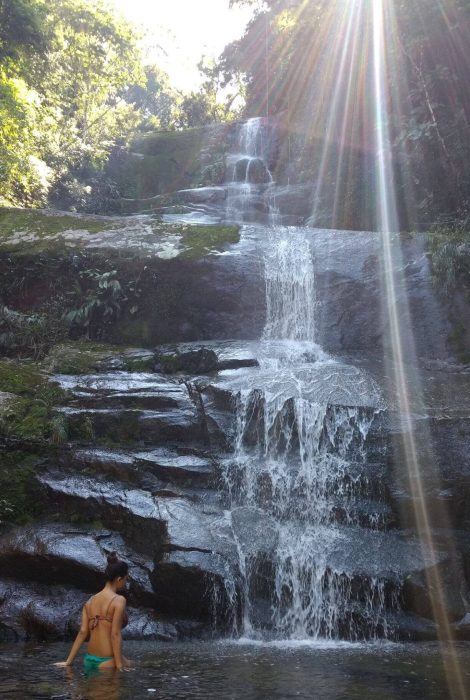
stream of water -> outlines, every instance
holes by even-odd
[[[406,647],[390,644],[376,645],[321,644],[301,645],[271,645],[212,643],[177,644],[139,643],[126,643],[126,651],[135,663],[135,670],[128,673],[101,673],[88,678],[84,677],[79,659],[69,671],[54,668],[51,663],[63,658],[68,648],[64,644],[0,646],[0,698],[7,700],[51,699],[58,700],[140,700],[147,698],[162,700],[218,700],[222,698],[252,700],[320,699],[327,700],[446,700],[447,694],[442,656],[436,644],[410,645]],[[462,645],[457,652],[464,668],[468,668],[470,653],[468,646]],[[470,674],[469,670],[463,675],[469,688]]]
[[[348,547],[348,526],[360,526],[356,498],[369,495],[365,468],[366,459],[365,442],[378,409],[364,407],[380,406],[380,391],[366,375],[332,359],[315,343],[315,291],[313,258],[309,240],[301,232],[272,228],[265,261],[266,299],[267,312],[265,328],[258,352],[259,371],[241,379],[238,395],[235,461],[227,463],[225,478],[233,527],[239,550],[240,568],[244,584],[242,634],[256,639],[268,634],[280,639],[357,639],[389,636],[387,610],[397,610],[398,590],[379,577],[370,577],[360,581],[333,563],[338,551]],[[371,510],[365,526],[372,530],[380,527],[380,511]]]

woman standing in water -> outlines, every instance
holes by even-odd
[[[111,552],[107,558],[108,563],[105,571],[106,583],[104,588],[90,599],[84,606],[82,612],[81,626],[68,657],[65,662],[57,662],[56,666],[66,667],[72,665],[82,645],[90,634],[87,652],[84,658],[84,664],[86,672],[104,669],[116,669],[120,671],[130,667],[130,663],[122,654],[122,642],[121,629],[127,625],[126,602],[125,597],[117,593],[124,588],[127,581],[128,571],[128,564],[118,558],[116,552]]]

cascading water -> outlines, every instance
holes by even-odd
[[[349,638],[388,636],[387,609],[396,608],[396,590],[377,575],[359,580],[353,569],[343,565],[357,530],[376,531],[382,527],[380,507],[370,503],[374,485],[367,475],[367,438],[381,401],[376,385],[365,373],[328,357],[315,342],[315,316],[314,273],[310,243],[303,231],[272,229],[266,248],[265,267],[267,318],[259,352],[259,369],[232,386],[237,397],[235,459],[225,466],[224,477],[234,537],[237,543],[243,594],[243,615],[241,635],[255,637],[270,635],[279,638]],[[361,498],[369,501],[361,507]]]
[[[252,118],[241,124],[238,136],[238,152],[228,155],[227,166],[230,176],[230,180],[227,185],[227,217],[239,220],[254,220],[264,218],[272,223],[275,209],[266,194],[274,180],[267,164],[267,158],[270,137],[269,130],[262,118]]]

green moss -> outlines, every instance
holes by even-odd
[[[44,362],[50,371],[61,374],[79,375],[84,374],[89,374],[97,371],[100,362],[114,354],[118,350],[104,344],[92,343],[88,343],[83,341],[71,344],[62,344],[54,347],[50,352]]]
[[[461,321],[457,321],[454,325],[449,335],[449,339],[456,356],[461,363],[466,364],[470,364],[470,349],[467,340],[467,329]]]
[[[224,129],[217,133],[212,126],[177,131],[153,132],[140,136],[131,143],[130,150],[113,168],[111,175],[123,197],[142,200],[203,184],[219,183],[223,178],[225,167],[224,153],[226,149]],[[202,167],[200,152],[204,149],[209,152],[212,163]]]
[[[33,396],[47,381],[46,377],[36,363],[29,361],[0,360],[0,391],[8,392],[22,396]]]
[[[19,439],[25,442],[45,441],[56,433],[52,422],[54,406],[67,399],[67,394],[60,387],[50,382],[47,378],[34,363],[25,361],[1,360],[0,365],[0,391],[16,394],[17,398],[9,402],[2,412],[0,419],[0,434],[6,437]]]
[[[129,372],[133,372],[137,373],[142,372],[152,372],[154,368],[155,362],[154,357],[140,358],[124,357],[124,370]]]
[[[36,482],[34,478],[37,468],[37,458],[19,450],[14,452],[4,452],[0,465],[0,526],[8,523],[25,524],[41,515],[43,508],[42,501],[38,496]]]
[[[470,248],[468,244],[469,236],[469,225],[466,220],[443,225],[439,224],[432,227],[427,237],[427,243],[431,264],[431,268],[437,284],[445,295],[450,295],[461,281],[470,283]]]
[[[29,210],[0,208],[0,250],[18,255],[26,255],[48,253],[52,251],[56,254],[69,254],[71,248],[83,246],[83,239],[79,232],[84,232],[84,236],[115,231],[123,226],[123,222],[118,219],[67,214],[44,210],[34,209]],[[73,239],[72,233],[77,232],[77,236]]]
[[[130,147],[131,153],[122,159],[117,169],[112,174],[123,197],[138,199],[143,199],[189,187],[192,185],[200,170],[200,153],[205,143],[207,131],[203,129],[189,129],[184,131],[172,132],[160,132],[150,133],[140,137],[133,142]]]
[[[222,251],[228,244],[236,244],[240,241],[239,227],[234,225],[192,225],[186,227],[183,233],[182,239],[185,249],[181,256],[185,258],[195,258],[204,256],[218,251]]]

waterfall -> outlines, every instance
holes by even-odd
[[[389,591],[384,580],[374,576],[359,582],[352,571],[347,571],[341,562],[353,534],[362,526],[373,532],[382,526],[380,511],[364,515],[357,508],[358,498],[369,496],[372,486],[367,476],[366,446],[369,432],[377,412],[370,397],[377,401],[378,389],[365,373],[328,357],[315,342],[315,298],[314,271],[310,241],[301,230],[271,230],[265,257],[266,323],[260,346],[258,371],[240,381],[237,391],[235,457],[226,466],[223,474],[234,536],[237,542],[240,574],[243,581],[243,616],[241,633],[249,637],[354,639],[388,635],[387,609],[396,607],[396,591]]]
[[[270,134],[270,129],[261,118],[252,118],[241,124],[239,128],[237,143],[237,152],[230,154],[227,160],[227,169],[231,177],[227,185],[227,217],[242,221],[259,220],[265,220],[270,223],[275,223],[276,210],[268,195],[270,187],[273,183],[273,178],[268,166]]]

